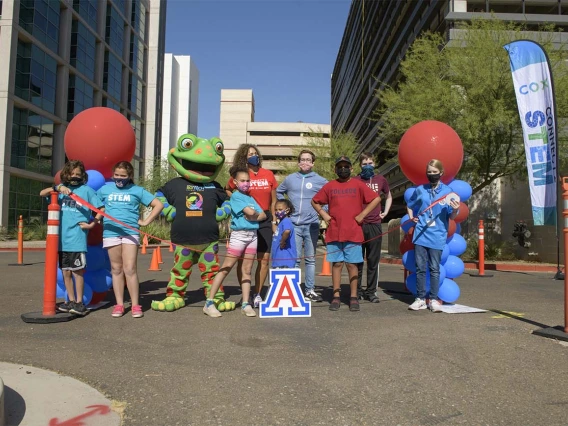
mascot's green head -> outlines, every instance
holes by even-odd
[[[223,152],[224,148],[222,141],[217,138],[206,139],[200,138],[192,134],[185,134],[179,137],[176,147],[171,149],[168,154],[168,161],[180,176],[192,182],[206,183],[213,182],[223,166],[225,159]]]

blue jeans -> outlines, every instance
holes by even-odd
[[[302,258],[302,246],[304,250],[305,262],[305,287],[307,291],[315,288],[315,254],[319,233],[319,223],[311,223],[313,224],[298,225],[294,225],[295,239],[298,258]],[[296,267],[300,268],[301,259],[296,259]]]
[[[415,245],[416,276],[417,282],[417,297],[423,299],[426,297],[426,273],[428,268],[430,272],[430,300],[437,299],[440,283],[440,262],[442,250],[430,248],[419,245]]]

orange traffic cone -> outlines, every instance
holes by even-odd
[[[158,263],[160,264],[164,263],[162,259],[161,248],[161,246],[158,246],[156,250],[157,250],[157,255]]]
[[[174,248],[172,243],[170,241],[169,250],[167,251],[171,252],[174,252]]]
[[[322,270],[320,274],[317,275],[319,276],[331,276],[331,267],[330,262],[327,261],[327,254],[324,254],[323,264],[322,266]]]
[[[148,236],[145,234],[143,238],[143,244],[144,246],[148,246],[149,244],[148,240]]]
[[[147,250],[148,240],[147,235],[144,235],[144,236],[141,248],[141,254],[147,254]]]
[[[150,268],[149,267],[148,271],[161,271],[158,260],[158,254],[157,249],[154,249],[151,261]]]

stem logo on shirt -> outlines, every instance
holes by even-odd
[[[203,215],[202,209],[203,205],[203,198],[201,194],[195,192],[189,194],[186,198],[186,206],[187,210],[186,213],[186,217],[199,216]]]
[[[267,179],[263,179],[253,180],[251,178],[251,187],[265,188],[270,186],[268,181]]]

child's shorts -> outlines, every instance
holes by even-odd
[[[245,254],[257,254],[257,245],[258,239],[256,230],[238,230],[240,231],[233,230],[230,235],[228,254],[239,257]]]
[[[127,235],[125,236],[111,237],[103,238],[103,248],[108,248],[116,246],[123,244],[138,245],[140,244],[140,239],[139,235]]]
[[[86,268],[86,256],[85,252],[71,252],[59,251],[59,265],[61,270],[77,271]]]
[[[360,263],[364,261],[362,253],[362,247],[361,243],[347,242],[327,242],[327,261],[332,262],[342,262],[355,264]]]

